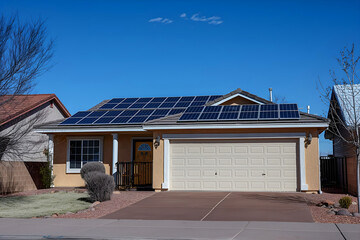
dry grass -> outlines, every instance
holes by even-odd
[[[88,200],[88,193],[62,192],[57,192],[55,193],[51,193],[35,195],[27,196],[1,197],[0,200],[0,217],[15,218],[27,218],[43,216],[48,216],[57,213],[77,212],[84,209],[88,208],[91,204]]]

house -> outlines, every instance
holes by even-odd
[[[140,98],[116,98],[104,101],[87,111],[82,111],[63,121],[56,121],[38,127],[37,132],[50,135],[50,146],[54,146],[53,163],[55,177],[55,186],[59,187],[84,185],[79,173],[82,166],[88,161],[102,161],[106,168],[107,173],[117,175],[117,164],[119,167],[118,184],[125,185],[130,181],[133,186],[149,185],[157,191],[166,190],[247,191],[303,191],[316,192],[320,190],[319,177],[319,146],[318,137],[328,126],[328,119],[298,111],[297,104],[277,104],[242,90],[238,89],[226,95]]]
[[[38,174],[39,162],[46,162],[48,157],[44,154],[44,150],[48,148],[48,136],[34,132],[33,127],[38,124],[56,120],[61,120],[71,116],[65,107],[60,101],[55,94],[34,94],[32,95],[6,95],[0,96],[0,193],[4,193],[36,189],[39,180]]]
[[[328,116],[332,123],[329,128],[325,133],[325,138],[333,141],[333,156],[336,158],[345,160],[344,168],[338,166],[339,175],[344,175],[347,181],[347,191],[352,194],[356,195],[357,191],[357,176],[356,172],[357,166],[356,148],[350,143],[344,140],[346,139],[351,142],[351,135],[348,129],[353,128],[356,123],[359,127],[360,107],[360,84],[356,84],[352,85],[335,85],[332,90],[329,109]]]

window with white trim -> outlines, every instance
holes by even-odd
[[[67,172],[79,172],[83,165],[89,162],[102,162],[102,157],[101,153],[102,149],[102,139],[69,139],[68,146],[68,155],[67,168]]]

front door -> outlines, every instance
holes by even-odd
[[[152,176],[153,154],[153,145],[152,140],[134,140],[133,143],[133,174],[134,186],[151,186],[152,184]]]

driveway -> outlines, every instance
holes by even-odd
[[[307,205],[302,193],[269,193],[217,192],[161,192],[147,198],[134,204],[102,217],[104,219],[126,219],[149,220],[184,220],[207,221],[270,221],[293,222],[313,222],[309,207]]]

